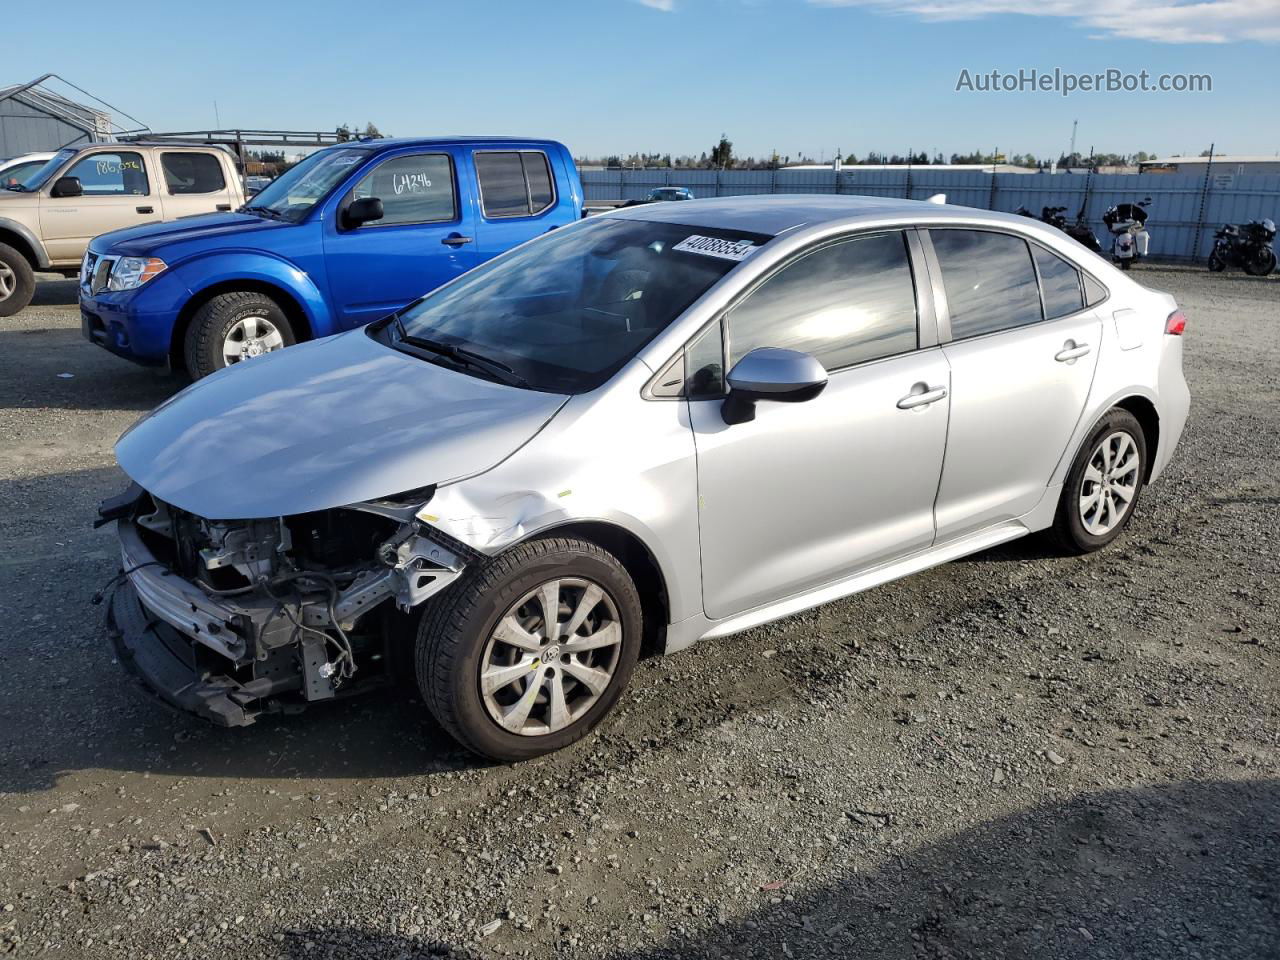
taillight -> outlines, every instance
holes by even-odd
[[[1186,326],[1187,320],[1184,313],[1179,310],[1170,314],[1167,319],[1165,332],[1167,335],[1180,336],[1184,333]]]

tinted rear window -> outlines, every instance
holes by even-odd
[[[1079,273],[1074,266],[1046,249],[1032,244],[1033,254],[1039,274],[1044,302],[1045,318],[1052,319],[1080,311],[1084,306]]]
[[[538,151],[503,151],[499,152],[478,152],[474,156],[481,193],[483,214],[490,218],[518,217],[535,215],[554,203],[554,188],[548,159],[545,153]]]
[[[224,190],[226,186],[221,163],[218,158],[210,154],[185,152],[167,153],[161,154],[161,163],[167,187],[171,195],[205,194]]]
[[[961,339],[1009,329],[1038,322],[1043,318],[1036,275],[1027,243],[1019,237],[988,231],[949,229],[932,229],[929,234],[941,268],[951,321],[952,339]]]

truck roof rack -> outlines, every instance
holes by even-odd
[[[242,162],[245,158],[245,148],[251,146],[284,147],[321,147],[347,142],[354,142],[355,138],[342,135],[335,131],[300,131],[245,129],[222,129],[178,132],[155,132],[144,130],[117,137],[120,141],[158,145],[175,144],[209,146],[222,146],[232,150]]]

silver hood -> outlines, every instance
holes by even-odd
[[[358,330],[293,347],[223,370],[190,386],[137,422],[116,442],[115,453],[122,469],[148,492],[180,509],[209,519],[249,519],[305,513],[383,497],[480,473],[499,463],[537,433],[565,402],[565,397],[493,383],[394,351]]]

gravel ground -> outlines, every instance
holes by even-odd
[[[172,381],[117,360],[80,340],[71,282],[43,282],[37,303],[0,327],[0,946],[17,956],[309,958],[324,957],[926,957],[1255,958],[1280,956],[1280,626],[1280,376],[1280,281],[1149,267],[1138,278],[1175,294],[1190,316],[1186,361],[1194,416],[1166,478],[1148,491],[1129,533],[1102,554],[1064,560],[1025,540],[745,634],[640,665],[629,693],[597,736],[561,754],[515,767],[487,766],[456,750],[409,695],[323,708],[238,731],[218,731],[141,701],[112,661],[90,594],[115,572],[113,533],[89,529],[97,500],[122,486],[110,445],[130,420],[174,391]]]

